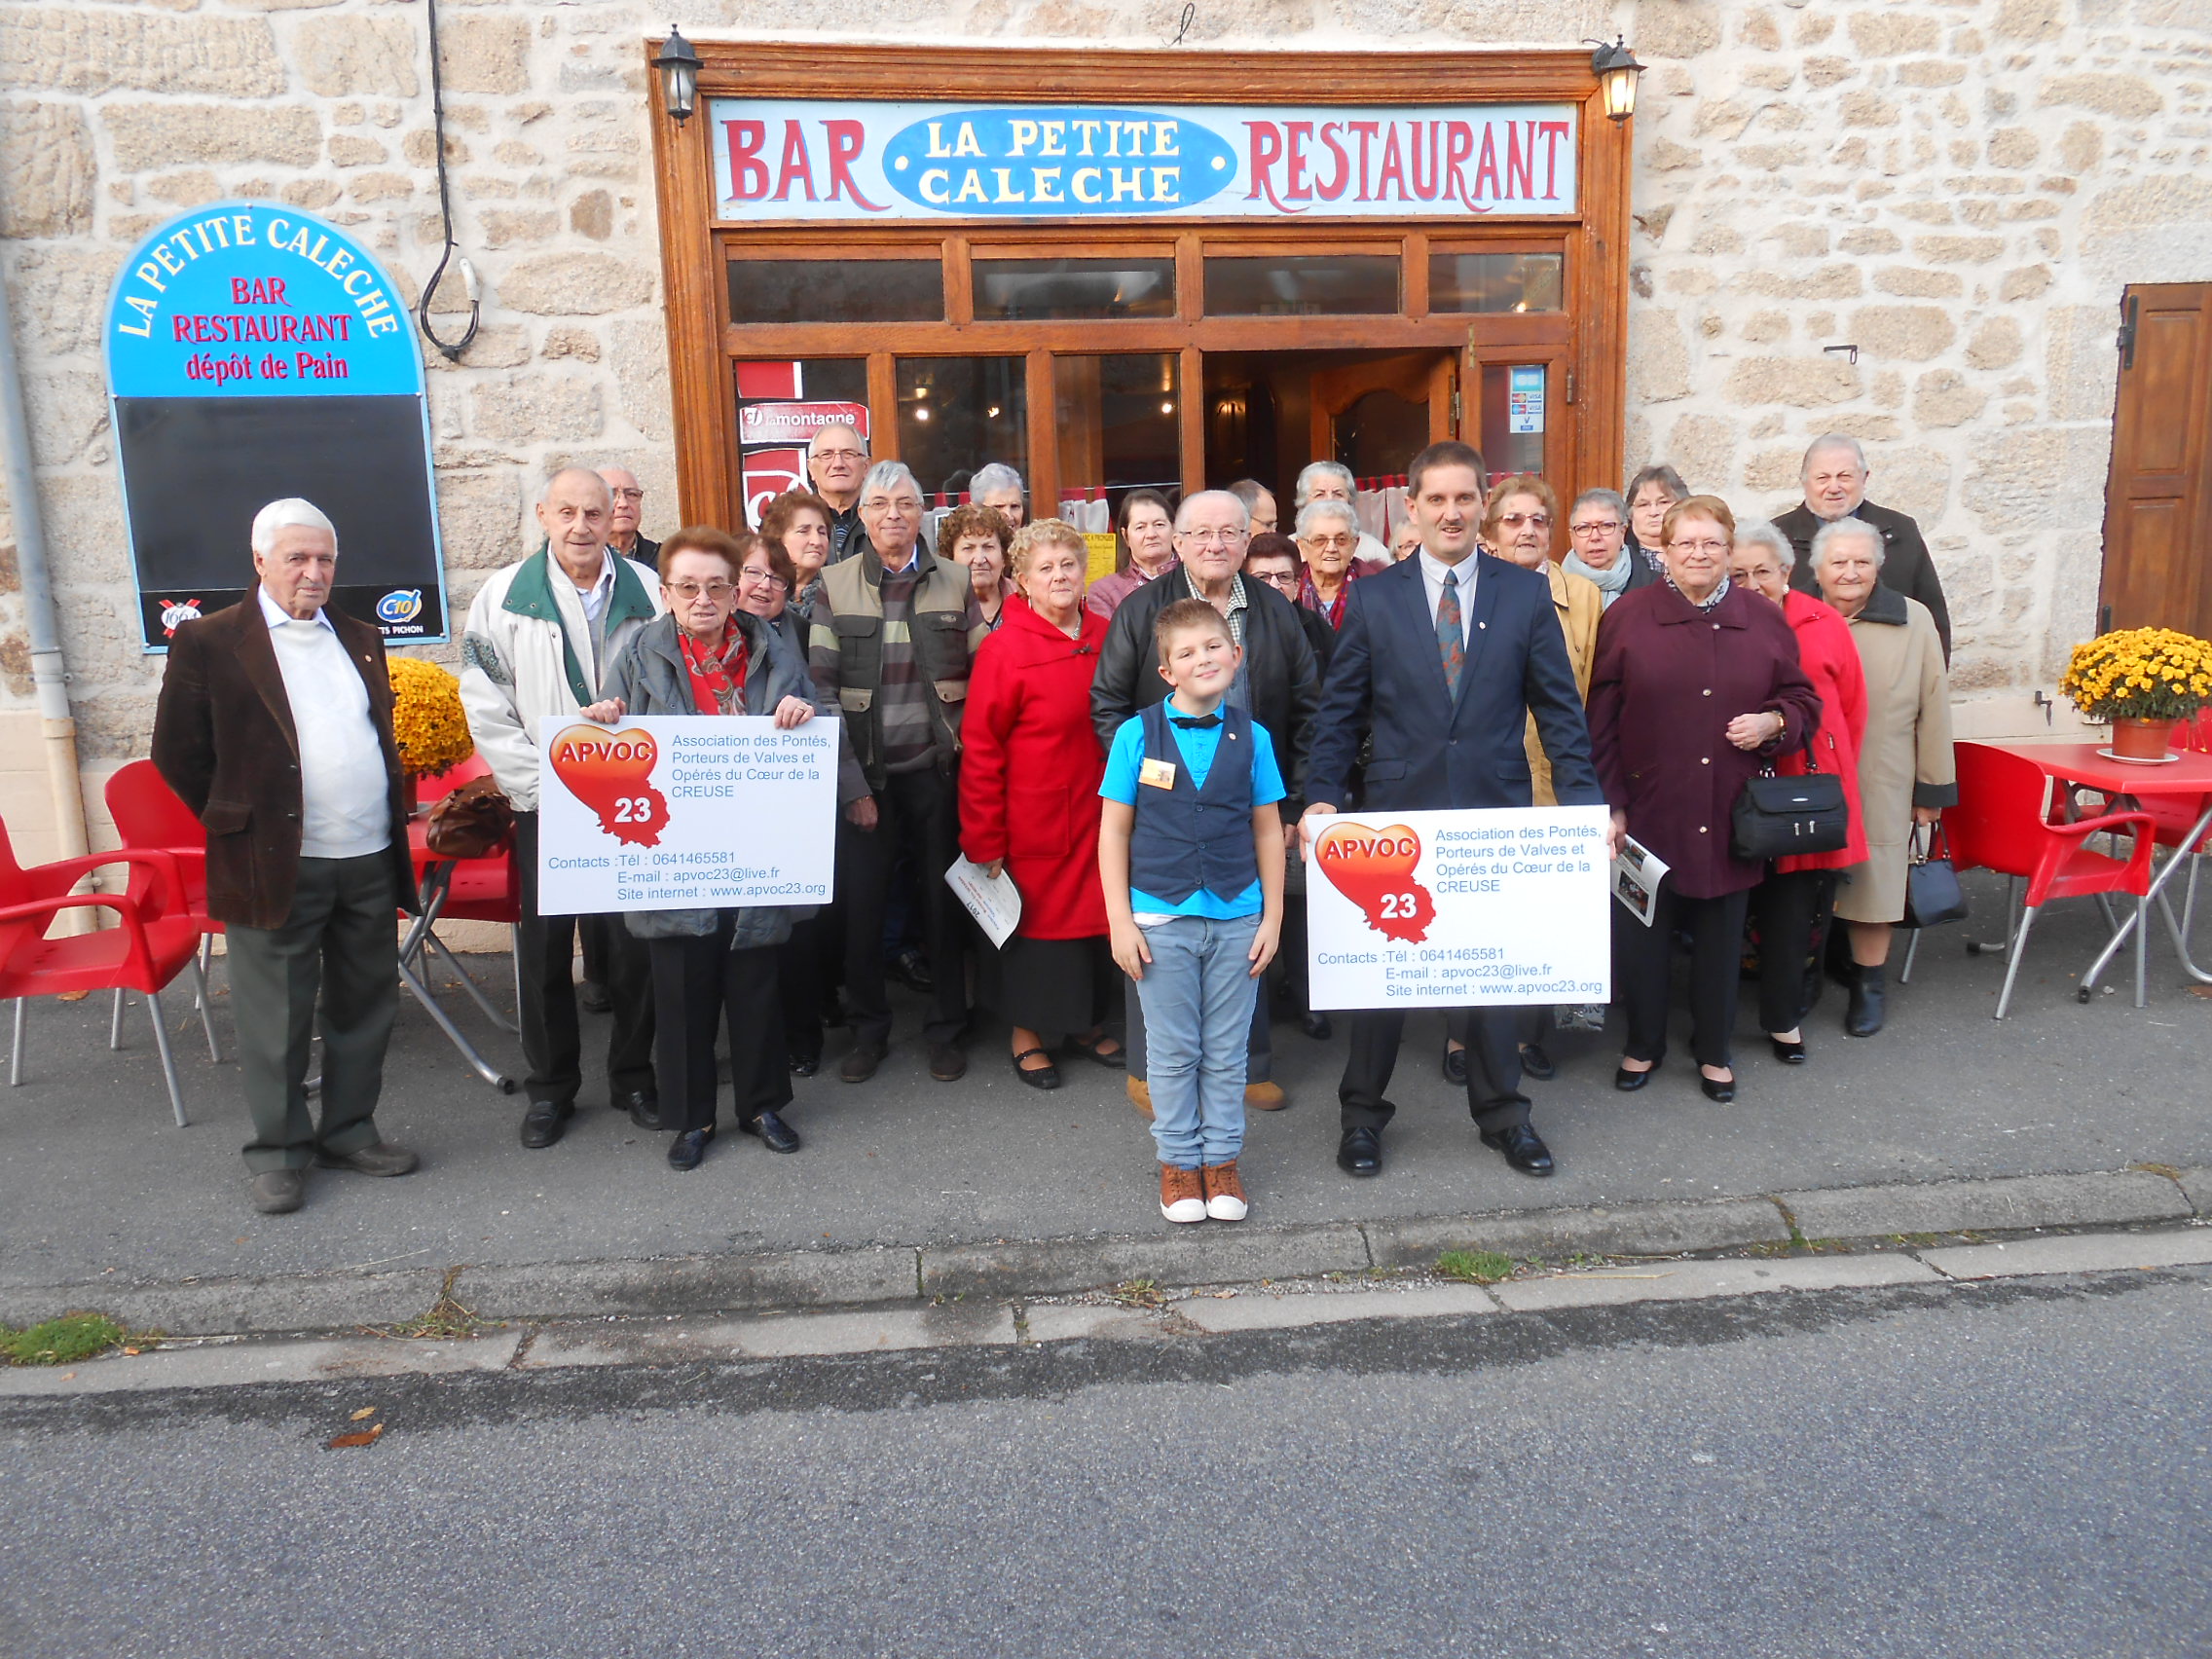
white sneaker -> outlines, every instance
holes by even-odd
[[[1181,1224],[1201,1222],[1208,1217],[1208,1206],[1199,1170],[1161,1164],[1161,1207],[1162,1215],[1171,1222]]]
[[[1227,1222],[1241,1221],[1248,1213],[1248,1205],[1244,1197],[1235,1160],[1231,1160],[1219,1164],[1203,1166],[1200,1172],[1205,1196],[1204,1211],[1210,1219]]]

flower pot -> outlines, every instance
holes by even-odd
[[[2169,752],[2169,735],[2176,722],[2172,719],[2122,719],[2113,721],[2111,746],[2115,755],[2128,758],[2153,760],[2165,758]]]
[[[411,773],[402,773],[402,803],[405,816],[410,819],[418,815],[420,808],[420,779]]]

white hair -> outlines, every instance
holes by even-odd
[[[1342,482],[1348,495],[1356,497],[1356,482],[1349,468],[1341,463],[1330,461],[1318,461],[1309,464],[1299,472],[1294,491],[1293,509],[1303,509],[1311,498],[1311,486],[1314,480],[1323,477],[1334,477]]]
[[[300,527],[319,530],[331,535],[334,554],[337,548],[337,536],[334,524],[318,507],[302,498],[286,498],[271,501],[259,510],[252,521],[249,539],[252,553],[265,558],[274,552],[277,533],[284,528]]]
[[[1333,517],[1341,521],[1356,540],[1361,532],[1356,511],[1347,503],[1332,498],[1323,498],[1310,501],[1298,511],[1294,527],[1296,538],[1303,541],[1316,533],[1321,520]]]
[[[1192,494],[1183,500],[1175,514],[1173,528],[1178,532],[1185,530],[1188,517],[1199,503],[1210,499],[1229,502],[1235,508],[1239,529],[1248,533],[1250,525],[1250,516],[1245,504],[1228,490],[1205,490]]]
[[[992,462],[977,468],[970,480],[969,491],[972,499],[978,502],[986,495],[1011,490],[1018,494],[1025,494],[1025,488],[1020,474],[1013,467],[1004,463]]]
[[[1880,570],[1886,555],[1884,536],[1878,527],[1850,516],[1825,523],[1812,539],[1809,556],[1810,567],[1817,572],[1824,568],[1828,551],[1836,542],[1854,538],[1864,538],[1870,545],[1876,570]]]
[[[1796,562],[1794,546],[1775,525],[1765,520],[1750,520],[1739,525],[1733,537],[1737,546],[1751,544],[1764,546],[1776,556],[1781,571],[1786,574],[1793,569]]]
[[[1577,513],[1582,505],[1595,501],[1626,522],[1629,514],[1627,503],[1621,493],[1604,487],[1586,489],[1574,498],[1567,513],[1570,519]]]
[[[879,492],[886,494],[896,493],[903,487],[911,491],[917,500],[923,499],[923,493],[915,476],[904,462],[893,460],[876,461],[865,476],[861,491],[862,500]]]
[[[818,453],[818,446],[824,434],[831,430],[851,431],[856,445],[865,457],[869,453],[867,441],[852,424],[844,422],[831,422],[818,428],[809,438],[807,448],[808,459],[813,459]]]
[[[1864,449],[1859,440],[1847,434],[1829,431],[1817,437],[1807,446],[1801,465],[1801,477],[1809,471],[1814,456],[1828,451],[1844,451],[1851,454],[1860,472],[1864,473],[1869,470]]]
[[[564,477],[572,475],[591,480],[611,502],[611,489],[607,480],[596,470],[579,465],[560,467],[547,477],[538,493],[537,503],[542,506],[548,502],[553,486]]]

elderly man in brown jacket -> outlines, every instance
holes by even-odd
[[[397,999],[395,915],[416,905],[383,640],[375,628],[327,608],[338,559],[335,527],[313,503],[294,498],[269,503],[254,519],[250,537],[259,585],[244,602],[180,627],[173,638],[157,712],[152,752],[157,768],[205,826],[209,911],[224,924],[241,1068],[255,1136],[244,1149],[255,1208],[274,1215],[300,1208],[310,1163],[387,1177],[415,1169],[417,1155],[381,1139],[374,1119]],[[324,1043],[320,1124],[313,1120],[304,1094],[312,1031],[318,1025]]]

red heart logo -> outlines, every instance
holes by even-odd
[[[1389,938],[1409,942],[1420,942],[1436,913],[1431,893],[1412,878],[1423,851],[1419,834],[1402,824],[1382,829],[1338,823],[1325,828],[1315,839],[1314,860],[1331,884],[1361,909],[1370,927]]]
[[[654,737],[637,727],[615,731],[594,724],[577,724],[562,730],[547,752],[552,770],[569,791],[594,812],[603,830],[622,841],[643,846],[657,845],[660,830],[670,822],[667,800],[648,781],[659,756]]]

